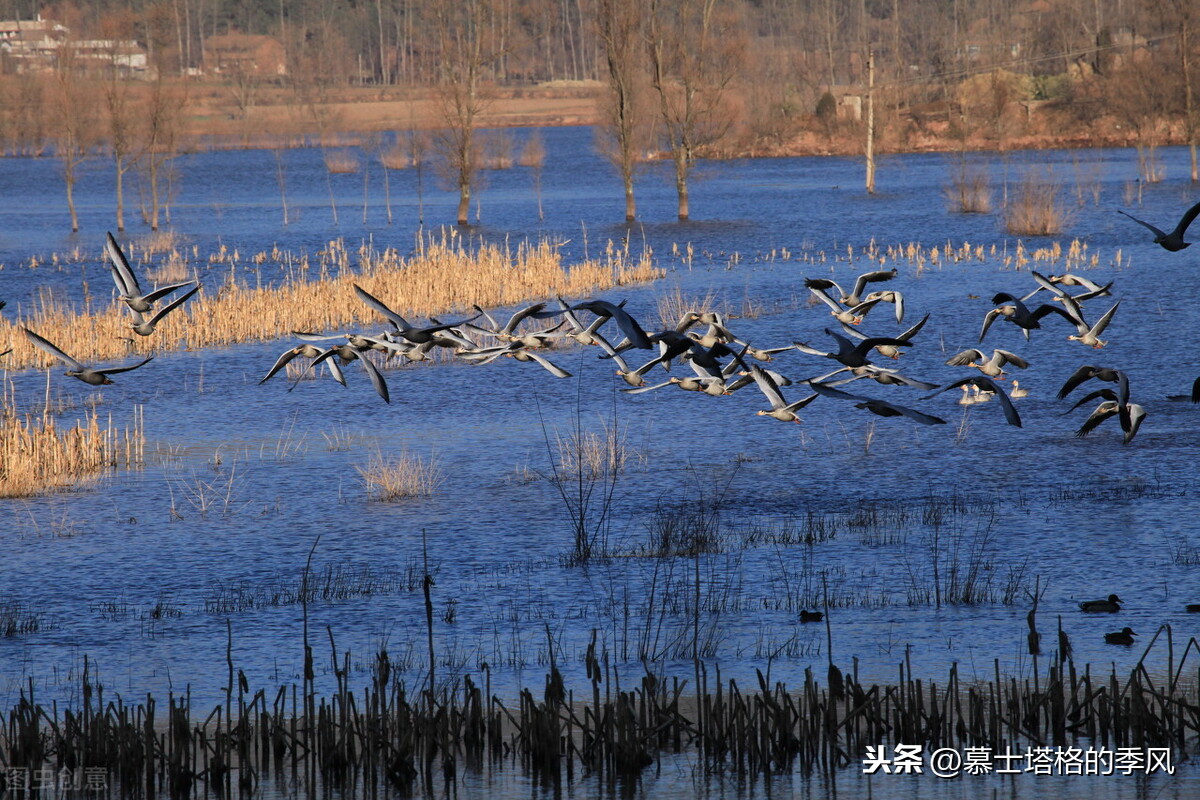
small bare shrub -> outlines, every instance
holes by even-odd
[[[1017,188],[1005,212],[1006,229],[1010,234],[1042,236],[1061,234],[1069,222],[1069,213],[1062,197],[1061,186],[1051,178],[1040,180],[1032,176],[1027,176]]]
[[[352,152],[348,150],[340,150],[326,153],[324,157],[325,164],[328,171],[333,174],[352,174],[358,172],[359,168],[359,161],[357,156]]]
[[[433,455],[426,458],[409,454],[407,450],[402,450],[399,454],[386,458],[379,453],[374,454],[367,466],[355,466],[371,498],[383,502],[412,497],[430,497],[445,478]]]
[[[945,195],[951,213],[989,213],[992,209],[992,196],[986,171],[973,169],[969,171],[964,165],[954,176],[950,185],[945,188]]]

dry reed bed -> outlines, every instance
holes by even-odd
[[[165,350],[191,349],[278,338],[293,330],[332,331],[358,323],[381,329],[385,325],[352,291],[356,282],[403,315],[423,318],[472,306],[495,307],[558,294],[578,295],[661,277],[648,251],[636,256],[610,245],[603,257],[567,266],[556,247],[547,241],[510,248],[484,244],[469,250],[458,237],[424,241],[416,254],[406,259],[393,250],[358,249],[355,261],[340,240],[331,243],[317,278],[288,280],[280,286],[252,287],[232,280],[219,287],[208,286],[160,324],[159,331],[150,337],[130,336],[127,312],[116,305],[99,313],[85,313],[43,297],[29,315],[14,322],[0,317],[0,344],[14,348],[6,360],[10,367],[50,367],[54,361],[18,333],[18,326],[28,326],[81,361],[108,360]]]
[[[144,463],[144,438],[140,413],[135,416],[133,427],[122,430],[115,428],[110,420],[102,427],[95,411],[69,428],[60,428],[51,417],[18,416],[6,398],[0,422],[0,497],[17,497],[34,495],[52,487],[72,484],[109,468],[138,466]]]
[[[868,685],[830,665],[824,686],[807,670],[802,685],[790,688],[759,672],[756,684],[744,686],[697,661],[693,683],[648,672],[625,679],[593,639],[586,658],[588,684],[580,695],[568,690],[553,660],[543,688],[523,690],[511,708],[493,694],[487,669],[483,688],[469,678],[435,691],[411,690],[394,673],[387,651],[378,652],[368,677],[351,668],[350,653],[333,656],[338,691],[324,698],[313,690],[313,650],[308,645],[303,684],[252,693],[229,657],[225,701],[210,713],[192,709],[187,695],[169,698],[164,720],[153,697],[136,706],[105,698],[103,688],[91,682],[85,659],[79,708],[45,707],[26,694],[12,710],[0,716],[0,757],[12,770],[103,766],[115,793],[127,796],[163,792],[180,799],[207,790],[228,797],[233,787],[250,792],[271,778],[305,791],[352,790],[354,797],[390,789],[411,794],[450,792],[458,784],[460,764],[509,763],[545,781],[573,783],[577,772],[604,780],[632,779],[670,753],[688,753],[704,762],[704,771],[751,777],[782,773],[825,774],[860,766],[870,746],[902,743],[930,748],[989,748],[994,754],[1048,745],[1170,749],[1175,762],[1196,752],[1200,728],[1200,691],[1193,672],[1184,679],[1184,665],[1195,639],[1176,657],[1167,627],[1164,678],[1153,677],[1140,660],[1124,678],[1114,667],[1107,676],[1056,657],[1024,679],[1002,675],[997,662],[993,679],[966,682],[952,665],[945,681],[917,679],[903,663],[895,683]]]

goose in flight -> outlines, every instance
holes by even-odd
[[[830,309],[831,315],[844,324],[859,325],[868,311],[877,303],[881,302],[881,298],[860,302],[844,308],[839,302],[822,290],[809,286],[810,290],[814,296],[826,304]]]
[[[895,318],[898,324],[903,321],[904,313],[904,299],[901,292],[893,290],[884,290],[870,293],[865,299],[867,301],[876,301],[890,303],[894,304],[895,314]]]
[[[909,386],[927,391],[938,388],[937,384],[920,381],[903,375],[896,370],[882,368],[874,365],[866,365],[859,367],[842,367],[825,375],[800,381],[809,384],[819,383],[828,387],[841,386],[862,379],[871,379],[882,385]],[[851,377],[835,380],[829,380],[842,372],[849,372]]]
[[[1123,444],[1129,444],[1136,435],[1146,415],[1145,409],[1137,403],[1122,403],[1113,391],[1108,389],[1102,389],[1091,393],[1077,403],[1075,408],[1087,401],[1099,397],[1106,397],[1092,412],[1075,434],[1075,438],[1083,438],[1087,436],[1106,420],[1114,416],[1118,416],[1123,433]]]
[[[1073,297],[1065,294],[1062,299],[1065,306],[1077,329],[1077,334],[1067,336],[1068,341],[1078,341],[1095,349],[1100,349],[1106,346],[1107,342],[1100,339],[1100,335],[1107,327],[1120,304],[1120,299],[1106,312],[1099,318],[1095,324],[1090,326],[1084,321],[1081,308]]]
[[[856,408],[863,409],[882,417],[890,417],[903,416],[925,425],[945,424],[945,420],[913,409],[888,402],[845,392],[819,383],[812,383],[811,388],[819,394],[833,398],[854,401]]]
[[[1075,325],[1075,320],[1064,309],[1052,304],[1042,304],[1032,311],[1018,298],[1006,292],[1000,292],[993,297],[992,302],[996,307],[986,313],[979,339],[981,344],[993,321],[1000,316],[1020,327],[1027,341],[1030,337],[1030,331],[1041,327],[1040,320],[1050,314],[1058,314]]]
[[[1085,365],[1078,368],[1067,380],[1060,389],[1057,395],[1057,399],[1063,399],[1081,384],[1093,378],[1102,381],[1118,384],[1117,396],[1120,402],[1128,403],[1129,395],[1129,384],[1127,375],[1123,371],[1111,368]]]
[[[300,357],[315,359],[324,355],[327,351],[313,345],[306,343],[287,350],[282,354],[264,377],[259,382],[260,386],[276,374],[295,358]],[[327,364],[333,377],[342,385],[346,385],[345,379],[336,359],[327,359]]]
[[[997,349],[993,350],[990,360],[980,349],[967,349],[957,354],[945,362],[948,366],[969,366],[979,369],[982,374],[994,378],[1001,378],[1006,374],[1003,367],[1009,364],[1019,369],[1024,369],[1028,368],[1028,362],[1022,358],[1008,351]]]
[[[1010,398],[996,381],[984,375],[979,375],[966,378],[950,383],[938,389],[923,399],[927,400],[941,393],[954,388],[971,386],[998,398],[1008,424],[1017,427],[1022,427],[1022,423],[1018,413]]]
[[[1169,251],[1174,252],[1187,248],[1191,243],[1183,241],[1184,234],[1200,212],[1200,202],[1186,210],[1175,229],[1168,233],[1161,230],[1155,226],[1133,216],[1122,210],[1120,212],[1134,221],[1150,230],[1154,235],[1154,242]]]
[[[106,250],[115,283],[119,292],[119,297],[135,312],[146,313],[150,311],[153,303],[170,293],[192,282],[185,282],[158,288],[151,292],[144,294],[134,273],[127,259],[111,233],[106,234]]]
[[[1069,273],[1058,275],[1044,276],[1036,271],[1031,271],[1031,275],[1039,285],[1036,289],[1022,297],[1022,301],[1027,301],[1042,291],[1048,291],[1055,295],[1053,299],[1062,301],[1064,297],[1069,297],[1079,304],[1095,297],[1109,296],[1113,281],[1101,286],[1085,277]],[[1074,295],[1068,294],[1062,287],[1064,286],[1082,287],[1084,291]]]
[[[751,365],[750,371],[754,380],[771,405],[771,410],[760,409],[755,413],[759,416],[769,416],[784,422],[794,422],[799,423],[803,420],[795,413],[810,403],[816,398],[815,394],[789,404],[784,399],[778,387],[775,382],[766,371],[756,365]]]
[[[869,272],[858,275],[850,292],[846,292],[839,284],[830,279],[819,278],[813,279],[805,279],[805,286],[811,289],[825,292],[830,289],[836,289],[839,295],[838,301],[844,305],[849,306],[857,305],[871,299],[863,296],[867,284],[886,281],[896,278],[897,270],[881,270]]]
[[[930,317],[927,313],[918,323],[894,337],[907,343],[922,329]],[[897,346],[884,344],[875,345],[875,350],[881,355],[895,360],[899,358],[903,351],[899,350]],[[843,330],[849,335],[859,339],[864,339],[868,337],[852,326],[842,323]]]
[[[838,353],[830,353],[813,348],[803,342],[794,342],[793,347],[799,351],[832,359],[848,367],[859,367],[869,365],[867,354],[878,345],[905,346],[910,346],[910,342],[898,338],[882,337],[867,337],[862,339],[856,344],[849,339],[826,328],[824,332],[835,339],[838,346]]]
[[[57,358],[69,367],[65,374],[94,386],[109,385],[114,382],[107,376],[130,371],[138,368],[152,360],[153,356],[147,358],[139,363],[129,366],[98,369],[85,365],[76,360],[42,337],[26,328],[20,328],[33,345]]]
[[[141,336],[149,336],[154,332],[158,323],[168,314],[195,294],[200,288],[198,284],[190,290],[162,308],[149,318],[144,317],[142,312],[129,308],[134,320],[131,326],[134,332]]]
[[[332,347],[314,358],[306,368],[305,373],[324,361],[328,361],[332,364],[332,358],[335,354],[344,359],[349,355],[351,360],[357,360],[361,363],[377,393],[386,403],[390,404],[390,395],[385,380],[374,363],[363,353],[351,348]]]
[[[623,304],[616,304],[603,300],[591,300],[566,307],[568,309],[536,312],[533,316],[540,318],[550,317],[565,313],[566,310],[587,310],[600,317],[613,319],[629,342],[628,346],[640,349],[653,349],[653,344],[651,339],[639,323],[623,308]],[[617,351],[622,349],[618,344]]]

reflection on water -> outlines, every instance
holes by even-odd
[[[104,389],[99,409],[120,424],[140,405],[155,458],[143,471],[116,474],[70,492],[0,503],[0,597],[40,622],[36,633],[0,639],[0,702],[9,707],[31,676],[42,699],[75,697],[85,655],[97,680],[128,697],[191,688],[199,704],[223,694],[227,620],[232,628],[232,657],[254,687],[297,681],[302,668],[300,582],[308,556],[326,591],[308,602],[309,629],[332,635],[361,675],[382,646],[414,677],[426,668],[424,601],[417,576],[431,571],[440,672],[449,680],[490,664],[497,693],[507,697],[542,680],[552,647],[571,684],[583,685],[583,656],[593,629],[613,659],[637,668],[642,656],[686,677],[694,643],[729,676],[748,681],[769,662],[775,679],[801,686],[805,669],[857,660],[864,679],[890,680],[906,657],[918,676],[943,676],[952,661],[971,676],[1030,675],[1026,619],[1034,586],[1041,587],[1037,624],[1050,654],[1060,618],[1078,661],[1132,668],[1143,649],[1106,646],[1102,634],[1129,625],[1146,641],[1165,624],[1182,643],[1200,630],[1184,604],[1200,602],[1193,474],[1198,410],[1164,398],[1189,391],[1196,365],[1179,358],[1200,346],[1190,307],[1196,274],[1192,252],[1165,253],[1119,213],[1137,161],[1129,150],[984,155],[997,189],[1025,163],[1052,163],[1073,216],[1070,233],[1088,247],[1087,274],[1123,301],[1102,351],[1064,341],[1069,329],[1049,323],[1026,343],[1014,326],[998,321],[984,343],[1023,355],[1021,429],[1004,425],[996,404],[960,408],[948,394],[923,403],[915,389],[887,394],[950,423],[926,428],[820,399],[793,426],[753,415],[765,402],[753,388],[720,399],[668,389],[625,396],[609,365],[581,347],[554,356],[577,377],[558,381],[532,364],[423,363],[387,370],[395,402],[385,407],[355,371],[346,390],[326,380],[256,386],[280,349],[279,342],[161,355],[145,371]],[[613,291],[643,321],[655,319],[655,297],[673,289],[749,313],[730,321],[735,332],[760,346],[824,345],[831,316],[809,305],[803,277],[830,276],[845,285],[864,269],[897,267],[910,323],[928,311],[932,318],[898,366],[923,381],[946,382],[965,375],[942,362],[975,342],[992,294],[1033,290],[1027,270],[1013,261],[1018,245],[993,215],[949,215],[942,196],[953,165],[939,155],[893,157],[880,168],[878,197],[858,191],[861,167],[844,159],[742,160],[712,166],[692,194],[694,223],[674,223],[672,187],[652,170],[638,188],[645,223],[619,226],[620,186],[593,151],[588,130],[547,130],[543,223],[524,169],[489,172],[473,235],[492,241],[549,235],[574,259],[616,240],[649,245],[671,273],[660,285]],[[334,226],[321,153],[308,150],[285,153],[290,224],[283,226],[273,154],[265,152],[199,153],[182,157],[171,225],[202,260],[222,246],[240,258],[215,264],[206,279],[280,280],[287,270],[251,256],[271,249],[313,253],[335,237],[409,249],[417,233],[413,174],[393,171],[390,189],[397,224],[388,227],[380,173],[350,176],[329,175],[339,213]],[[46,286],[67,297],[106,303],[111,281],[99,257],[111,211],[110,175],[98,163],[77,188],[83,233],[68,237],[55,161],[5,158],[0,206],[0,295],[12,316]],[[616,425],[631,452],[597,536],[612,558],[569,567],[570,517],[551,474],[554,438]],[[1133,445],[1122,447],[1116,429],[1073,437],[1085,414],[1053,398],[1066,375],[1084,363],[1122,367],[1149,416]],[[436,458],[447,479],[433,498],[369,503],[356,467],[402,449]],[[1018,795],[1191,796],[1180,780],[1023,778],[985,788]],[[714,544],[700,557],[649,558],[665,518],[684,518],[705,508]],[[1165,224],[1190,203],[1183,150],[1167,150],[1162,157],[1171,180],[1146,188],[1138,216]],[[741,785],[709,779],[712,796],[826,796],[832,787],[799,779]],[[866,256],[870,244],[959,245],[981,246],[980,257],[917,264],[901,256]],[[870,792],[935,797],[976,796],[972,782],[875,778]],[[681,757],[642,784],[647,794],[691,796],[696,765]],[[796,379],[824,373],[828,361],[789,351],[770,365]],[[543,793],[515,771],[499,771],[471,792]],[[18,401],[32,408],[46,391],[42,373],[9,373]],[[1076,603],[1116,592],[1128,603],[1119,615],[1083,615]],[[439,191],[422,197],[428,221],[450,220],[454,198]],[[969,578],[977,603],[936,605],[937,596]],[[829,602],[830,627],[800,624],[797,611]],[[51,391],[82,406],[88,391],[54,374]],[[863,325],[886,336],[902,329],[886,311]],[[866,797],[866,778],[846,775],[837,792]],[[318,662],[320,686],[334,684],[328,658]],[[1146,663],[1156,673],[1167,663],[1160,645]],[[78,249],[79,259],[55,264],[50,256]],[[569,794],[611,792],[584,782]],[[885,386],[854,390],[883,397]]]

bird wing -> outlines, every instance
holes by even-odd
[[[984,390],[993,392],[999,398],[1007,423],[1018,428],[1023,426],[1018,412],[1007,393],[1003,389],[1000,384],[989,377],[981,375],[972,377],[969,381]]]
[[[260,385],[268,380],[275,375],[278,371],[282,369],[292,360],[300,355],[299,348],[292,348],[282,354],[268,372],[264,378],[259,381]]]
[[[1057,395],[1057,399],[1064,399],[1075,388],[1079,385],[1095,376],[1097,368],[1090,365],[1085,365],[1078,368],[1067,380],[1060,389]]]
[[[859,342],[856,346],[852,348],[852,352],[863,358],[874,348],[879,345],[906,346],[911,346],[911,342],[896,338],[886,337],[869,337]],[[849,341],[829,331],[827,331],[839,339],[839,344]]]
[[[85,370],[85,366],[64,352],[47,340],[26,328],[21,329],[33,345],[44,351],[49,353],[62,361],[74,370]]]
[[[1177,226],[1173,232],[1174,236],[1181,238],[1200,212],[1200,202],[1190,208],[1185,212]]]
[[[920,321],[910,328],[898,335],[896,338],[908,341],[918,333],[925,325],[929,318],[929,314],[926,314]]]
[[[526,349],[524,353],[556,377],[561,378],[568,378],[572,376],[571,373],[559,367],[532,350]]]
[[[523,320],[532,315],[545,309],[545,302],[539,302],[521,309],[514,313],[506,324],[499,332],[510,335]],[[560,321],[559,325],[563,324]]]
[[[858,330],[852,326],[847,324],[844,322],[840,322],[843,331],[850,336],[861,340],[867,338],[867,335]],[[903,338],[903,334],[897,337],[898,338]]]
[[[857,277],[854,285],[853,294],[854,297],[861,297],[867,283],[887,281],[893,279],[897,274],[896,270],[880,270],[861,274]]]
[[[1075,438],[1082,438],[1088,435],[1097,427],[1107,419],[1117,414],[1118,410],[1117,404],[1110,401],[1107,401],[1100,404],[1092,413],[1079,429],[1075,432]]]
[[[982,343],[985,336],[990,326],[997,317],[1001,316],[1001,312],[997,309],[991,309],[985,316],[979,338],[979,343]]]
[[[630,394],[635,394],[642,393],[661,388],[669,385],[673,382],[669,380],[658,384],[650,385],[644,385],[639,387],[624,389],[620,391]]]
[[[835,313],[839,313],[843,311],[842,306],[825,292],[809,285],[810,290],[814,296],[818,298],[828,306]],[[808,285],[808,280],[805,284]]]
[[[1059,286],[1047,278],[1036,271],[1031,271],[1031,275],[1038,284],[1040,289],[1044,289],[1059,297],[1067,296],[1067,293]],[[1027,298],[1032,297],[1037,291],[1025,296]]]
[[[155,358],[151,356],[142,361],[129,366],[99,369],[94,370],[94,372],[105,375],[117,374],[134,370],[144,365]]]
[[[296,331],[291,331],[292,335],[304,341],[313,342],[320,342],[338,340],[346,340],[345,334],[339,335],[333,335],[329,336],[316,334],[308,332]]]
[[[193,282],[190,281],[157,288],[153,291],[143,296],[144,300],[149,303],[153,303],[178,289],[188,285]],[[200,286],[197,283],[197,288]]]
[[[390,397],[387,385],[382,375],[372,361],[364,355],[360,355],[358,359],[367,373],[376,391],[379,395],[386,403],[390,404]]]
[[[887,408],[904,416],[920,423],[928,425],[941,424],[946,424],[945,420],[939,417],[929,415],[911,408],[899,405],[882,400],[873,400],[869,403]]]
[[[810,387],[819,394],[837,399],[859,402],[872,402],[872,399],[833,388],[825,384],[819,383],[810,383]]]
[[[1134,437],[1138,431],[1146,415],[1145,409],[1141,405],[1132,403],[1128,405],[1128,416],[1122,418],[1122,427],[1125,433],[1123,443],[1128,444]]]
[[[1119,402],[1117,394],[1114,390],[1106,388],[1101,388],[1085,395],[1078,401],[1067,411],[1060,415],[1067,415],[1086,403],[1099,399],[1107,400],[1115,403]]]
[[[946,365],[953,366],[967,366],[985,358],[985,354],[981,351],[977,349],[967,349],[955,355],[945,362]]]
[[[997,349],[993,351],[993,361],[1000,360],[996,365],[1002,367],[1006,364],[1011,364],[1020,369],[1025,369],[1029,366],[1027,361],[1021,357],[1008,351]]]
[[[752,365],[750,369],[751,374],[758,386],[770,403],[773,410],[785,408],[787,404],[784,400],[778,387],[768,374],[756,365]]]
[[[141,292],[138,282],[124,254],[111,233],[106,233],[106,252],[109,258],[116,285],[121,294],[129,296],[140,296]]]
[[[1111,320],[1121,301],[1119,299],[1092,327],[1090,331],[1091,335],[1097,336],[1103,332]]]
[[[1164,238],[1168,235],[1165,232],[1151,224],[1135,217],[1122,210],[1118,209],[1119,212],[1141,225],[1150,230],[1155,234],[1157,238]],[[1191,213],[1195,210],[1195,206],[1186,213],[1196,216]],[[1184,215],[1186,219],[1187,214]],[[1189,225],[1191,221],[1189,218]]]
[[[155,325],[173,310],[185,302],[199,290],[200,287],[198,283],[189,291],[165,306],[151,317],[150,322],[151,327]]]
[[[356,294],[363,302],[386,318],[390,322],[400,331],[407,331],[413,327],[401,316],[395,312],[382,302],[356,284],[353,287]]]
[[[819,350],[801,342],[793,342],[793,348],[804,353],[826,357],[832,357],[832,354]]]

